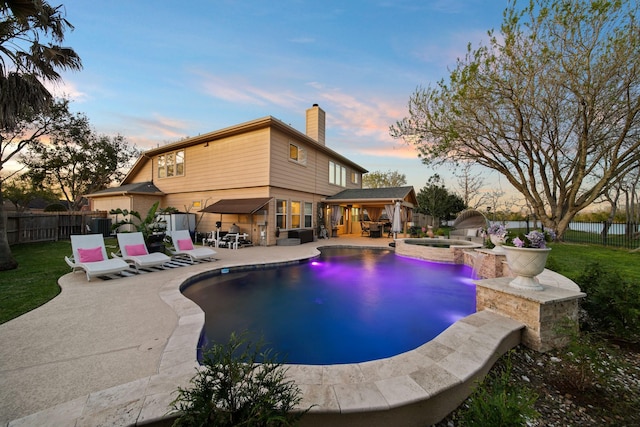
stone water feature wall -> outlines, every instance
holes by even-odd
[[[579,300],[586,296],[575,283],[563,276],[546,269],[538,278],[544,289],[543,291],[524,291],[509,286],[512,276],[504,255],[485,248],[465,252],[465,264],[473,266],[476,276],[484,280],[476,280],[476,311],[488,310],[524,323],[526,327],[522,335],[522,343],[535,350],[543,352],[566,345],[568,341],[570,331],[566,329],[567,322],[577,327],[578,319]]]

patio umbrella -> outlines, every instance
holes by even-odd
[[[394,234],[394,239],[397,238],[397,234],[402,231],[402,227],[401,212],[400,202],[396,202],[394,211],[393,216],[392,226],[391,230]]]

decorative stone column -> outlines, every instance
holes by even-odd
[[[554,286],[543,285],[544,291],[528,291],[514,288],[508,285],[512,278],[504,277],[476,281],[476,311],[487,310],[509,317],[526,325],[522,338],[523,344],[535,350],[543,352],[566,345],[569,339],[567,333],[560,330],[563,322],[569,320],[577,325],[578,319],[578,301],[587,295],[579,290]]]

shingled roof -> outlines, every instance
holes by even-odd
[[[116,187],[109,188],[92,193],[86,196],[94,197],[107,196],[115,194],[139,194],[164,195],[164,193],[160,190],[151,182],[142,182],[136,183],[127,184]]]
[[[413,186],[406,186],[402,187],[371,188],[357,189],[346,189],[332,196],[327,197],[323,200],[327,202],[332,202],[349,201],[353,202],[362,201],[362,202],[398,200],[404,200],[409,195],[414,192]],[[415,200],[415,193],[411,199]]]

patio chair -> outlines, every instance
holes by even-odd
[[[65,260],[72,269],[73,272],[83,270],[86,274],[88,282],[93,277],[111,274],[116,274],[128,269],[129,265],[123,260],[118,258],[108,258],[102,234],[88,234],[86,235],[71,235],[72,258],[65,256]]]
[[[368,225],[362,221],[360,221],[361,229],[361,236],[368,235],[369,235],[370,231],[370,229]]]
[[[120,257],[126,262],[134,265],[137,272],[139,268],[145,268],[158,266],[162,266],[172,259],[164,253],[158,252],[149,253],[145,243],[144,238],[141,232],[132,232],[130,233],[117,233],[117,238],[120,250]],[[112,253],[113,258],[119,258],[117,254]]]
[[[369,228],[369,237],[376,238],[380,238],[381,236],[381,230],[380,225],[379,223],[371,222]]]
[[[194,247],[189,230],[176,230],[169,233],[172,239],[173,249],[169,249],[173,255],[185,255],[189,257],[192,264],[197,260],[211,260],[212,258],[217,252],[208,247]]]

